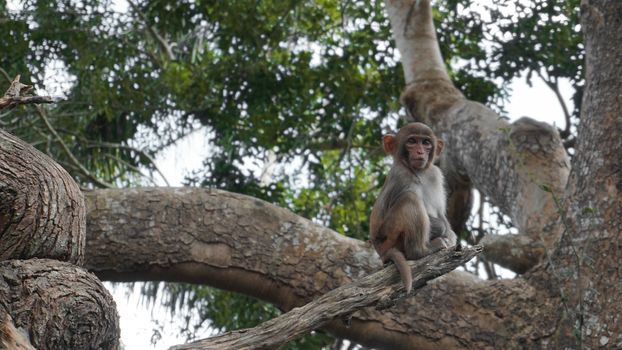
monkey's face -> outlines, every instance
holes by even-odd
[[[435,158],[440,154],[444,144],[442,140],[438,139],[430,128],[426,125],[422,123],[410,123],[401,128],[396,135],[390,134],[384,135],[383,140],[383,146],[386,153],[391,155],[394,159],[394,164],[398,164],[407,168],[413,172],[421,171],[429,167],[433,163]]]
[[[426,169],[433,160],[434,154],[434,140],[430,137],[426,135],[416,134],[409,134],[407,137],[403,145],[403,160],[411,170],[416,171]]]

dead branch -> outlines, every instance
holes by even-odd
[[[187,344],[174,346],[170,350],[211,349],[215,350],[234,349],[274,349],[320,327],[331,320],[343,319],[360,309],[374,305],[376,309],[381,310],[393,306],[397,301],[406,296],[396,268],[392,264],[381,270],[351,283],[342,286],[327,293],[315,300],[301,307],[297,307],[282,315],[253,328],[235,331]],[[426,285],[428,281],[447,273],[468,261],[482,251],[482,246],[475,246],[466,248],[451,250],[445,250],[416,261],[409,262],[413,271],[413,294]]]
[[[16,106],[20,104],[31,104],[52,103],[56,102],[49,96],[37,96],[27,95],[32,92],[33,86],[24,84],[19,81],[22,76],[17,75],[12,81],[4,96],[0,97],[0,109],[8,108]]]

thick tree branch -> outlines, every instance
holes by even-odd
[[[486,259],[512,271],[521,274],[526,272],[537,264],[546,254],[546,250],[542,241],[535,241],[524,235],[486,235],[480,242],[484,247],[484,255]]]
[[[83,269],[73,265],[49,259],[30,259],[28,260],[12,260],[0,262],[0,316],[4,310],[10,315],[12,320],[4,319],[5,330],[11,332],[14,328],[26,331],[35,349],[109,349],[113,350],[118,348],[119,332],[118,317],[113,299],[97,278]],[[21,339],[14,333],[9,333],[12,339]],[[0,328],[0,340],[4,331]],[[9,346],[8,349],[23,349]],[[27,344],[26,340],[24,336],[21,341]]]
[[[210,349],[216,350],[267,349],[276,348],[322,326],[329,321],[351,314],[365,307],[376,305],[376,309],[380,310],[396,304],[398,300],[404,297],[404,289],[395,266],[391,265],[382,270],[336,289],[301,307],[296,308],[278,317],[251,329],[236,331],[184,345],[174,346],[173,350]],[[426,285],[428,281],[444,274],[467,262],[481,251],[481,246],[459,250],[443,251],[420,260],[409,263],[413,269],[413,277],[414,293]]]
[[[285,311],[301,306],[339,286],[368,275],[381,268],[381,262],[369,243],[345,237],[300,217],[286,210],[251,197],[215,190],[195,188],[144,188],[140,189],[100,190],[87,192],[87,266],[103,279],[117,281],[135,281],[144,280],[200,283],[241,293],[270,302]],[[381,311],[367,308],[354,313],[348,328],[340,321],[329,322],[323,329],[341,338],[346,338],[369,347],[385,349],[486,348],[517,348],[540,340],[554,333],[559,303],[558,289],[538,288],[528,277],[511,280],[483,281],[465,272],[454,271],[432,281],[413,298],[405,298],[389,309]],[[542,323],[534,330],[534,316]],[[550,280],[543,280],[542,284],[550,284]]]
[[[10,259],[49,258],[71,262],[79,265],[83,262],[85,227],[85,206],[82,192],[67,172],[50,158],[14,136],[0,129],[0,260]]]
[[[0,349],[117,349],[119,336],[118,319],[114,302],[107,291],[95,276],[78,267],[64,261],[79,264],[83,262],[85,235],[85,203],[82,193],[66,171],[47,156],[10,134],[0,129],[0,260],[7,260],[0,262]],[[23,337],[20,329],[29,334]]]

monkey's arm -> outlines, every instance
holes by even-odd
[[[430,222],[430,249],[434,252],[444,248],[448,248],[456,245],[457,239],[456,235],[451,228],[450,224],[445,216],[438,218],[430,216],[429,218]]]

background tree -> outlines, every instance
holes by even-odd
[[[206,171],[192,175],[187,182],[249,194],[289,208],[347,235],[365,238],[368,209],[383,178],[382,156],[377,146],[383,128],[396,128],[397,97],[404,81],[399,72],[404,69],[407,84],[414,65],[399,66],[389,37],[390,27],[378,2],[304,4],[277,2],[216,4],[184,3],[175,6],[161,3],[130,3],[127,11],[115,12],[104,2],[26,2],[18,12],[4,11],[0,21],[11,35],[0,42],[11,53],[3,57],[0,66],[12,73],[32,73],[28,80],[43,86],[46,70],[55,65],[65,66],[68,102],[38,114],[16,109],[2,115],[2,126],[39,147],[63,164],[83,187],[125,186],[144,181],[136,175],[137,167],[156,172],[151,159],[158,150],[202,124],[209,128],[214,150],[206,161]],[[459,274],[427,290],[434,302],[408,301],[417,313],[359,314],[350,330],[333,324],[328,329],[334,334],[377,345],[390,338],[405,344],[511,344],[551,340],[551,334],[578,334],[578,341],[593,341],[596,324],[585,324],[586,311],[601,304],[587,298],[604,291],[584,276],[601,276],[583,268],[595,260],[592,243],[583,251],[570,241],[558,241],[582,232],[590,243],[594,232],[610,232],[617,222],[606,211],[612,203],[570,201],[586,184],[575,175],[566,191],[565,155],[553,129],[525,120],[515,124],[473,123],[443,108],[430,110],[426,96],[409,89],[414,115],[428,120],[448,141],[453,193],[468,195],[458,198],[454,217],[465,217],[471,182],[509,217],[522,235],[512,236],[513,248],[508,255],[503,240],[491,237],[488,258],[523,273],[544,257],[547,264],[512,282],[481,283]],[[314,240],[307,221],[271,212],[278,209],[219,192],[127,192],[116,200],[112,190],[90,194],[88,264],[104,279],[202,282],[255,296],[286,310],[353,277],[374,270],[369,249],[355,242],[330,239],[325,231]],[[506,85],[493,83],[496,76],[508,79],[525,72],[543,77],[556,90],[561,78],[569,78],[577,88],[576,102],[581,99],[583,53],[580,43],[576,1],[560,2],[536,1],[520,7],[517,14],[506,13],[502,5],[488,9],[489,19],[462,1],[445,1],[433,12],[445,61],[458,68],[448,74],[468,99],[485,102],[501,112]],[[220,327],[243,327],[275,314],[275,309],[209,289],[175,285],[169,289],[172,300],[189,300],[219,328],[216,305],[254,305],[256,312],[227,319]],[[562,132],[572,147],[572,125],[590,125],[585,143],[593,132],[608,151],[620,148],[605,130],[615,130],[616,119],[580,124],[570,117]],[[481,308],[447,311],[452,326],[431,326],[425,311],[449,304]],[[540,319],[549,326],[529,331],[533,305],[541,309],[564,300],[564,316],[554,313]],[[299,162],[302,173],[291,173],[282,166],[262,181],[260,171],[271,157],[281,164]],[[604,21],[611,27],[607,13],[585,3],[585,20]],[[166,213],[153,229],[141,225],[149,212]],[[248,290],[257,276],[271,276],[265,290]],[[115,230],[120,237],[110,242],[107,232],[119,222],[129,223]],[[457,106],[467,101],[449,87],[448,95]],[[572,169],[587,161],[577,147]],[[161,132],[166,137],[148,141],[140,133]],[[616,338],[613,324],[597,342]],[[472,104],[464,104],[467,110],[498,117]],[[549,172],[550,159],[560,160],[560,170]],[[606,183],[615,184],[616,171],[608,169]],[[583,232],[572,226],[575,216],[585,224]],[[409,4],[398,5],[403,16],[412,14]],[[607,198],[617,200],[617,190],[609,185]],[[558,285],[539,289],[553,275]],[[122,252],[124,258],[114,263],[110,252]],[[588,161],[608,166],[604,155]],[[518,307],[524,310],[509,317],[505,311]],[[152,200],[144,210],[138,210],[146,196]],[[329,340],[306,338],[316,346]],[[447,301],[447,289],[460,294]],[[566,251],[577,251],[573,265]],[[382,327],[372,325],[371,319],[383,319]],[[305,273],[285,268],[302,265]],[[145,252],[132,245],[139,243],[150,248]],[[481,337],[494,328],[495,338]],[[397,39],[397,48],[404,53],[404,43]],[[540,146],[525,154],[526,145]],[[246,242],[258,243],[253,247],[238,245]],[[504,321],[488,318],[488,311]],[[455,327],[462,319],[469,327]],[[617,109],[614,99],[605,105]],[[265,219],[261,226],[251,218]],[[519,34],[506,36],[517,27]],[[402,54],[403,63],[413,59]]]

